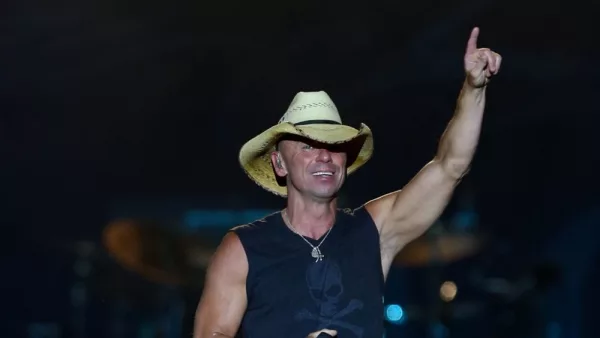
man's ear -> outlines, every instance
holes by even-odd
[[[285,165],[282,159],[281,155],[279,151],[273,151],[271,155],[271,160],[274,168],[277,175],[281,177],[285,177],[287,174],[287,170],[285,169]]]

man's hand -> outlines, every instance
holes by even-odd
[[[464,58],[464,65],[467,78],[466,79],[467,84],[475,88],[480,88],[486,86],[492,76],[497,74],[500,68],[502,58],[499,54],[494,52],[487,48],[477,48],[477,41],[479,33],[479,28],[475,27],[472,31],[467,44],[466,52]]]
[[[337,335],[337,331],[334,330],[324,329],[316,332],[314,332],[312,333],[307,336],[307,338],[317,338],[321,333],[325,333],[333,337],[336,337]]]

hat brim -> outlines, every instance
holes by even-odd
[[[356,145],[356,152],[353,156],[348,158],[347,173],[349,175],[365,164],[371,158],[373,151],[373,136],[369,127],[362,123],[358,129],[346,125],[328,124],[294,125],[290,123],[280,123],[268,129],[244,144],[239,152],[239,161],[243,169],[250,178],[260,186],[273,193],[283,197],[287,196],[287,186],[279,184],[271,160],[271,154],[275,149],[277,143],[284,135],[293,135],[311,140],[319,143],[335,145]]]

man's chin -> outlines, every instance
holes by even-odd
[[[317,198],[324,200],[331,200],[336,198],[338,194],[339,189],[331,187],[330,189],[317,189],[313,190],[312,195]]]

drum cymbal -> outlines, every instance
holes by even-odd
[[[205,269],[217,245],[212,241],[192,235],[182,235],[162,227],[155,223],[129,219],[113,221],[103,231],[103,243],[110,255],[125,268],[133,271],[154,282],[173,285],[182,285],[186,284],[201,285]]]
[[[400,266],[410,266],[414,267],[421,266],[425,266],[437,263],[449,263],[457,261],[475,254],[481,247],[481,239],[472,235],[445,234],[441,236],[431,238],[426,236],[423,236],[405,246],[399,254],[394,258],[393,265]]]

